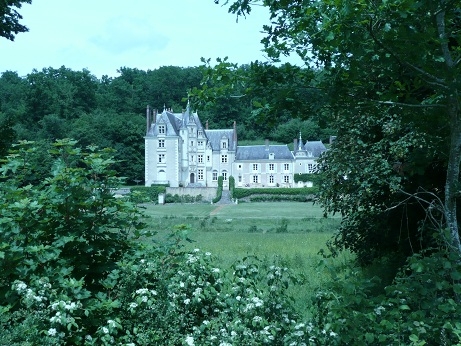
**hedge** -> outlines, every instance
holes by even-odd
[[[314,186],[316,185],[320,185],[323,178],[323,175],[320,173],[309,174],[307,173],[303,173],[301,174],[295,174],[293,175],[295,184],[296,183],[301,182],[308,182],[308,181],[312,182]]]
[[[240,199],[246,197],[254,195],[274,195],[303,196],[316,195],[318,192],[318,187],[304,187],[302,188],[234,188],[232,197]]]
[[[131,198],[133,198],[139,201],[140,202],[157,202],[158,200],[158,195],[166,192],[166,185],[153,185],[149,186],[141,186],[131,187]]]

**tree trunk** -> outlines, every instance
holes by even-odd
[[[461,126],[459,100],[455,74],[456,64],[453,60],[448,43],[445,24],[446,17],[445,9],[446,0],[439,1],[440,9],[436,15],[437,28],[441,44],[441,48],[447,71],[446,75],[453,77],[446,81],[447,85],[447,109],[449,117],[451,133],[449,152],[449,156],[445,186],[445,198],[444,203],[447,225],[450,231],[450,237],[447,241],[454,250],[461,254],[461,245],[459,235],[457,216],[457,205],[456,201],[459,188],[459,180],[461,157]]]
[[[448,111],[450,115],[451,131],[451,136],[449,153],[449,157],[445,187],[445,213],[447,224],[450,230],[450,238],[448,241],[452,248],[456,251],[461,254],[461,245],[459,235],[457,216],[457,207],[456,203],[459,187],[459,180],[461,156],[461,123],[459,117],[459,112],[458,99],[454,95],[449,97],[448,107]]]

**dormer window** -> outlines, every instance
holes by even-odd
[[[270,153],[269,155],[269,159],[272,160],[274,159],[274,153]]]
[[[224,141],[222,143],[222,149],[226,149],[227,147],[227,143],[228,142]]]
[[[165,134],[166,130],[166,126],[164,125],[159,125],[158,128],[158,133],[161,134]]]

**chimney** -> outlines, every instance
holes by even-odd
[[[234,121],[233,124],[233,137],[234,145],[236,148],[237,144],[237,134],[236,125],[236,121]]]
[[[153,123],[155,124],[157,121],[157,109],[154,109],[153,112]]]
[[[208,130],[208,120],[206,120],[206,130]]]
[[[298,148],[298,142],[297,138],[294,138],[293,143],[293,152],[296,152]]]
[[[268,151],[269,151],[269,139],[265,139],[265,150]]]
[[[151,106],[147,105],[146,112],[146,135],[149,132],[151,124],[151,112],[150,107]]]

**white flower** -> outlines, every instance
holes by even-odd
[[[236,299],[238,301],[242,300],[241,299],[241,296],[237,296]]]
[[[220,269],[218,268],[213,268],[212,271],[216,273],[219,273],[220,271]]]
[[[190,303],[190,299],[185,299],[184,302],[185,305],[188,305]]]
[[[113,320],[108,320],[107,322],[110,327],[112,327],[112,328],[116,326],[115,321]]]
[[[137,303],[130,303],[129,307],[132,309],[136,308],[138,305]]]
[[[330,336],[335,337],[338,335],[338,334],[332,331],[330,331]]]
[[[258,316],[255,316],[253,319],[254,322],[261,322],[262,321],[262,317]]]
[[[188,346],[193,346],[195,345],[194,340],[195,339],[191,336],[187,336],[185,340],[185,341]]]
[[[207,256],[211,256],[211,253],[210,252],[206,252],[205,255]]]
[[[186,287],[185,286],[184,282],[180,282],[179,286],[182,288]]]
[[[55,336],[57,332],[55,328],[50,328],[47,333],[49,334],[47,335],[54,336]]]
[[[298,324],[293,328],[298,329],[305,327],[305,324],[304,323],[300,323]]]
[[[156,290],[151,290],[151,294],[155,296],[158,294]]]
[[[136,290],[136,294],[142,295],[148,293],[148,289],[144,288]]]
[[[201,251],[199,250],[201,249],[196,248],[192,251],[197,252]]]
[[[16,290],[19,291],[25,290],[27,287],[27,286],[24,282],[20,281],[18,281],[16,286]]]
[[[103,327],[102,329],[103,333],[108,334],[109,333],[109,329],[107,327]]]

